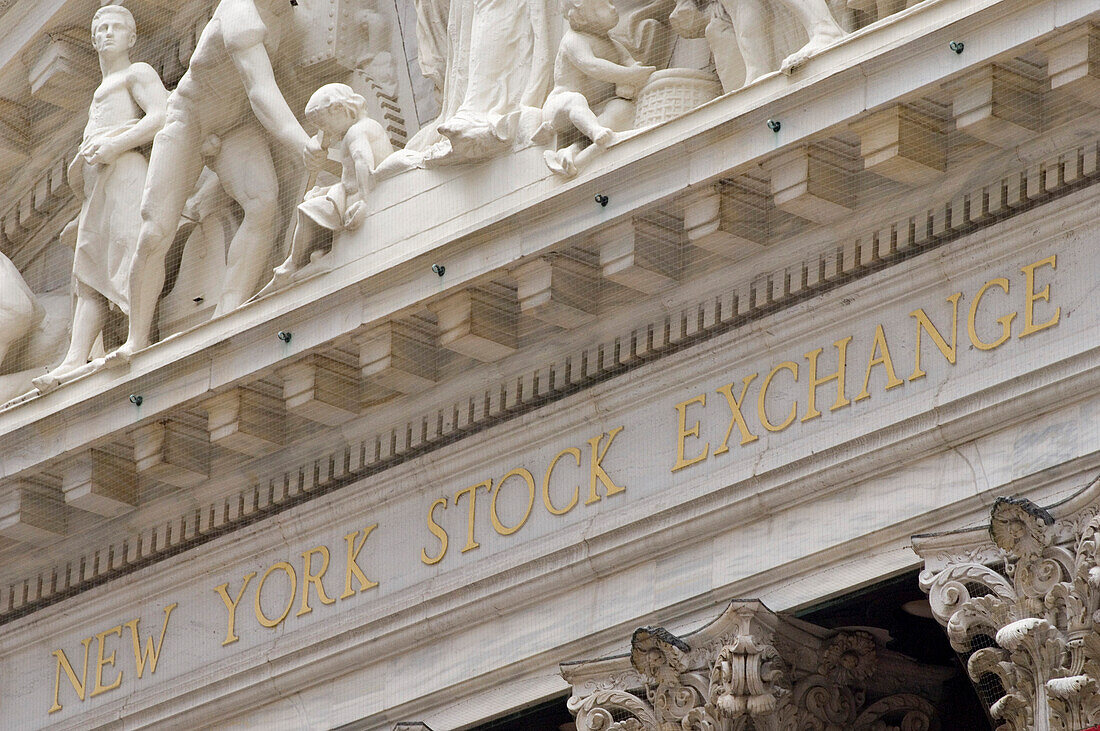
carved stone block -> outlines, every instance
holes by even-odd
[[[540,257],[520,265],[512,273],[518,284],[517,294],[521,311],[549,324],[568,329],[592,321],[596,311],[597,275],[593,268],[578,260],[559,256]]]
[[[284,380],[284,400],[287,411],[322,424],[337,426],[358,416],[360,412],[360,391],[357,368],[324,356],[314,355],[302,361],[283,368],[280,373]]]
[[[518,347],[518,319],[519,309],[517,300],[494,290],[479,288],[472,288],[449,296],[431,306],[438,318],[440,331],[440,346],[483,362],[493,362],[513,353]]]
[[[134,463],[130,460],[96,449],[90,449],[63,469],[62,490],[65,502],[72,507],[106,517],[116,517],[130,511],[138,505],[138,483]]]
[[[422,329],[401,321],[393,321],[367,330],[355,339],[360,348],[359,361],[361,375],[370,383],[401,393],[414,393],[422,391],[434,385],[438,377],[437,365],[438,351],[434,336]]]
[[[858,183],[855,172],[841,155],[817,145],[809,145],[783,153],[765,163],[764,168],[771,175],[771,190],[775,207],[804,219],[818,223],[829,223],[844,217],[856,206]]]
[[[942,121],[906,105],[896,105],[872,114],[852,125],[852,129],[860,136],[862,157],[865,170],[908,185],[921,186],[935,181],[946,170],[947,138]]]
[[[769,195],[766,183],[743,177],[737,181],[725,183],[711,187],[690,198],[684,205],[684,227],[689,244],[729,258],[738,258],[766,246],[769,241],[768,215]]]
[[[207,480],[209,475],[211,449],[208,434],[200,428],[174,421],[168,420],[142,426],[133,432],[135,467],[138,474],[146,475],[161,482],[181,488],[192,488]]]
[[[1062,88],[1070,92],[1081,100],[1100,107],[1100,25],[1092,24],[1085,24],[1059,35],[1052,40],[1039,44],[1039,48],[1048,58],[1047,72],[1052,90]]]
[[[74,29],[66,32],[51,34],[32,49],[25,60],[32,97],[57,107],[80,113],[86,109],[90,93],[96,84],[95,74],[89,74],[89,69],[95,69],[98,65],[95,55],[86,41],[86,31]]]
[[[251,456],[260,456],[276,450],[283,445],[285,437],[285,416],[283,402],[275,397],[246,388],[236,388],[204,401],[203,406],[208,414],[208,429],[211,443],[239,453]]]
[[[602,275],[610,280],[647,294],[656,293],[676,283],[680,275],[682,265],[681,236],[679,231],[645,219],[634,219],[620,222],[596,234],[594,241],[599,251],[599,259]]]
[[[37,546],[44,546],[54,542],[65,534],[68,510],[61,492],[56,489],[21,481],[9,487],[0,500],[0,536],[13,540]]]
[[[958,129],[990,144],[1004,148],[1013,147],[1029,139],[1039,131],[1041,122],[1041,86],[1038,80],[998,64],[991,64],[975,71],[945,86],[953,97],[953,111]]]
[[[28,116],[25,108],[10,101],[0,100],[0,169],[7,169],[19,164],[27,159],[30,149],[30,137]]]

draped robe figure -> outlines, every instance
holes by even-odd
[[[540,110],[553,82],[553,62],[560,38],[561,22],[556,0],[421,0],[417,2],[420,63],[425,74],[436,84],[441,104],[440,116],[410,140],[403,155],[410,164],[460,162],[481,159],[505,152],[528,140],[540,121]]]

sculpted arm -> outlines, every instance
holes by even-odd
[[[371,139],[375,132],[370,125],[370,120],[359,123],[349,130],[348,149],[353,164],[360,198],[365,200],[370,190],[374,171],[380,161],[376,159]]]
[[[576,34],[567,34],[562,43],[561,50],[568,61],[584,74],[596,80],[617,84],[631,84],[638,82],[638,69],[649,67],[627,66],[596,56],[590,44],[580,36]]]
[[[121,154],[148,144],[164,124],[168,94],[155,70],[147,64],[135,63],[128,71],[127,90],[144,113],[143,117],[123,126],[115,133],[99,136],[87,141],[69,170],[70,184],[75,190],[83,185],[79,180],[79,166],[83,158],[93,164],[101,163],[110,164]]]
[[[125,149],[132,149],[150,143],[155,135],[163,126],[165,121],[168,93],[155,70],[146,63],[136,63],[131,68],[130,91],[135,101],[144,113],[143,118],[123,133],[118,136],[117,141]]]
[[[251,107],[262,126],[285,145],[297,151],[310,147],[311,139],[294,116],[276,82],[271,62],[263,42],[263,31],[256,29],[233,31],[230,22],[224,22],[222,26],[227,50],[244,84]]]

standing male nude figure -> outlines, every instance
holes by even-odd
[[[95,342],[102,331],[111,305],[129,314],[128,279],[141,222],[140,208],[148,165],[142,150],[164,125],[167,92],[155,70],[147,64],[131,62],[129,55],[137,40],[136,24],[130,11],[118,5],[106,5],[95,13],[91,26],[94,48],[98,52],[102,81],[93,94],[81,147],[68,169],[68,181],[82,201],[77,227],[73,269],[75,295],[69,348],[61,364],[32,382],[43,394],[67,380],[94,369],[87,362]]]
[[[275,53],[292,11],[291,0],[222,0],[199,38],[188,69],[169,98],[166,125],[155,137],[141,209],[142,225],[129,279],[130,301],[129,335],[125,343],[107,358],[108,364],[128,362],[135,352],[149,345],[154,311],[165,280],[165,257],[173,241],[182,210],[204,166],[204,154],[225,190],[244,209],[243,221],[229,246],[224,284],[214,316],[234,310],[251,296],[267,266],[269,248],[275,241],[278,183],[266,133],[303,156],[308,168],[322,166],[326,154],[297,121],[277,85],[269,54]]]

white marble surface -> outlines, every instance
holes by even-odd
[[[1099,230],[1088,221],[1092,198],[1087,190],[1075,200],[1010,221],[733,332],[330,495],[13,623],[0,641],[0,660],[8,677],[0,704],[17,707],[21,725],[68,727],[105,722],[125,709],[129,726],[160,720],[199,723],[247,710],[233,725],[328,726],[368,717],[367,728],[384,728],[396,707],[419,717],[436,707],[435,693],[464,696],[515,663],[530,670],[591,652],[591,644],[655,615],[671,625],[730,596],[759,596],[778,611],[915,564],[907,535],[976,521],[996,493],[1063,491],[1078,472],[1093,469],[1100,439],[1090,405],[1097,398],[1094,290],[1088,264]],[[1059,325],[984,353],[968,347],[963,299],[958,363],[950,367],[933,348],[924,350],[927,377],[870,398],[675,473],[676,403],[787,359],[805,362],[804,353],[851,334],[848,397],[857,392],[874,324],[883,323],[900,377],[912,368],[912,309],[923,306],[939,325],[945,316],[944,297],[961,290],[969,298],[988,278],[1007,276],[1017,299],[1023,295],[1021,267],[1053,254],[1058,256],[1058,271],[1039,270],[1039,287],[1050,281],[1053,305],[1037,304],[1036,322],[1062,307]],[[624,426],[602,464],[624,492],[555,519],[537,500],[528,523],[513,536],[498,536],[489,524],[485,493],[478,499],[477,549],[464,554],[466,503],[437,514],[451,536],[451,548],[439,565],[426,566],[418,556],[436,548],[423,519],[432,500],[522,465],[540,478],[550,457],[566,446],[584,447],[585,463],[579,474],[568,457],[554,473],[559,505],[574,480],[587,490],[587,438]],[[342,590],[343,535],[378,522],[359,562],[380,587],[314,611],[271,630],[258,626],[248,592],[236,624],[240,642],[223,648],[226,613],[213,587],[227,581],[237,591],[243,575],[284,559],[301,567],[300,553],[321,543],[333,550],[329,595]],[[66,709],[48,718],[55,666],[49,653],[61,646],[71,658],[84,638],[139,615],[146,633],[170,602],[178,602],[157,674],[136,682],[128,672],[121,689],[78,703],[62,677]],[[707,404],[700,436],[716,445],[728,419]],[[499,508],[505,524],[514,518],[517,479]],[[265,611],[278,613],[274,603],[276,582],[265,591]],[[128,644],[120,644],[119,666],[128,671]],[[770,401],[788,395],[778,380]],[[989,315],[1005,300],[991,297]],[[276,700],[292,687],[295,700]]]

